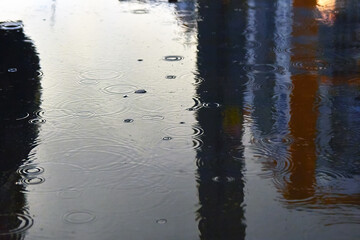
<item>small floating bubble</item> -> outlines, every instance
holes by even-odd
[[[9,68],[8,71],[10,73],[14,73],[18,71],[17,68]]]
[[[134,121],[133,119],[125,119],[124,122],[126,123],[130,123]]]
[[[168,75],[167,74],[166,79],[175,79],[177,77],[174,75]]]
[[[1,225],[0,232],[0,236],[9,235],[12,235],[23,232],[30,228],[33,224],[33,220],[30,216],[23,214],[15,213],[11,213],[9,214],[0,214],[0,221]],[[5,239],[13,239],[9,236],[9,238],[3,238]]]
[[[157,222],[155,223],[162,224],[166,224],[167,223],[167,219],[159,219],[155,221]]]
[[[133,93],[139,94],[143,94],[147,92],[147,91],[143,89],[138,89],[140,90],[137,90]]]
[[[3,30],[17,30],[23,28],[23,25],[21,21],[15,21],[13,22],[1,22],[0,25],[0,29]]]
[[[91,222],[95,220],[96,218],[96,216],[92,213],[88,211],[72,211],[66,214],[65,214],[63,218],[65,222],[73,224],[83,224]]]
[[[166,61],[179,61],[184,59],[184,57],[175,55],[171,55],[169,56],[165,56],[164,59]]]

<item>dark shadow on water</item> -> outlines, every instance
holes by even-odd
[[[202,79],[201,83],[197,88],[197,96],[204,105],[196,113],[199,126],[203,129],[204,133],[201,137],[203,144],[201,148],[197,150],[197,182],[199,202],[200,207],[197,211],[198,226],[200,233],[200,239],[208,240],[213,239],[245,239],[245,229],[244,210],[242,205],[244,198],[243,166],[244,166],[242,139],[243,130],[242,128],[243,120],[242,107],[243,103],[242,94],[245,81],[242,77],[243,71],[235,62],[245,57],[241,48],[232,48],[236,44],[242,45],[244,41],[241,30],[245,23],[245,16],[232,11],[237,7],[241,7],[233,3],[222,1],[199,1],[198,16],[203,20],[198,23],[198,31],[197,78]]]
[[[1,111],[0,120],[0,239],[23,239],[25,230],[30,228],[33,222],[28,213],[28,207],[26,201],[26,197],[23,191],[25,186],[20,182],[27,176],[22,176],[17,170],[21,165],[30,161],[30,153],[36,144],[38,133],[38,127],[35,121],[30,121],[38,118],[37,113],[40,103],[40,83],[41,75],[38,55],[32,42],[25,35],[23,31],[23,26],[21,21],[16,22],[0,23],[0,113]]]

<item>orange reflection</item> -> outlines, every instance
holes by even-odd
[[[289,183],[284,193],[285,199],[290,200],[304,199],[308,198],[314,194],[316,158],[316,144],[315,146],[317,114],[315,107],[316,95],[318,90],[317,75],[315,72],[291,76],[294,87],[291,98],[291,118],[289,124],[292,136],[295,140],[290,149],[291,153],[291,160],[293,164]],[[316,61],[315,53],[317,46],[317,41],[306,44],[294,43],[294,54],[291,59],[292,62],[303,62],[305,58],[307,61]],[[318,32],[317,26],[313,25],[310,29],[300,26],[294,26],[293,31],[294,38],[304,36],[314,36],[315,40]],[[316,8],[316,0],[295,0],[293,5],[299,7]],[[302,52],[295,49],[300,49],[305,47],[308,51],[305,57]]]
[[[334,11],[336,4],[336,0],[317,0],[317,8],[321,16],[319,19],[322,22],[329,25],[333,25],[334,22],[336,17]]]

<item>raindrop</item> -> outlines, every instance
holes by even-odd
[[[143,89],[138,89],[140,90],[137,90],[133,93],[139,94],[143,94],[147,92],[147,91]]]
[[[17,68],[9,68],[8,71],[10,73],[14,73],[18,71]]]
[[[127,123],[131,123],[135,120],[131,119],[125,119],[124,122]]]
[[[0,236],[7,235],[11,235],[24,232],[25,231],[30,228],[33,224],[33,220],[30,216],[23,214],[15,213],[11,213],[9,214],[0,214]],[[0,237],[2,240],[3,238]]]
[[[17,30],[23,28],[23,25],[21,21],[16,21],[18,22],[1,22],[0,25],[0,29],[5,30]]]
[[[181,56],[173,55],[168,55],[170,56],[165,56],[164,59],[166,61],[179,61],[185,59]]]
[[[91,222],[95,220],[96,218],[96,216],[92,213],[88,211],[72,211],[66,214],[65,214],[63,218],[65,222],[73,224],[83,224]]]
[[[167,223],[167,219],[159,219],[155,221],[157,222],[155,223],[162,224],[166,224]]]

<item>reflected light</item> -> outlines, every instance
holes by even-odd
[[[318,19],[319,21],[323,23],[331,26],[334,22],[336,17],[335,13],[337,13],[334,11],[336,6],[336,0],[317,0],[317,8],[320,14],[320,16]]]

